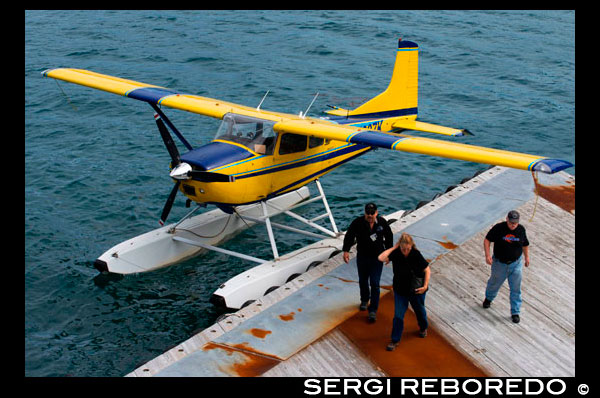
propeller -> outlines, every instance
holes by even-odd
[[[177,168],[181,163],[179,152],[173,140],[160,116],[156,112],[154,117],[162,139],[172,160],[172,167]],[[163,226],[169,214],[181,182],[178,179],[171,191],[163,208],[159,222]]]
[[[169,195],[163,208],[159,222],[163,226],[170,212],[178,190],[182,180],[190,179],[202,182],[231,182],[235,181],[235,177],[229,175],[197,170],[192,170],[191,166],[185,162],[181,162],[180,154],[172,138],[159,114],[155,113],[154,117],[162,139],[171,158],[171,163],[172,169],[170,176],[177,180]]]

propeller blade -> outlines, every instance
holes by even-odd
[[[205,171],[192,170],[188,172],[188,174],[192,180],[203,182],[234,182],[236,177],[229,175],[223,174]]]
[[[160,226],[164,225],[172,207],[175,198],[178,190],[179,189],[180,181],[177,181],[174,186],[170,193],[170,194],[163,208],[163,209],[159,222]]]
[[[180,162],[180,155],[178,150],[172,138],[160,116],[155,112],[154,117],[157,125],[161,136],[164,143],[167,149],[172,160],[172,167],[176,167]]]

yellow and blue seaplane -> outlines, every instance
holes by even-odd
[[[156,124],[171,158],[170,176],[175,183],[162,211],[160,222],[165,223],[178,191],[187,196],[187,205],[194,201],[198,206],[176,224],[171,224],[116,245],[97,259],[95,265],[98,270],[122,274],[143,272],[173,264],[196,255],[204,249],[214,250],[261,264],[224,283],[210,300],[215,304],[232,308],[239,308],[297,276],[341,248],[341,237],[318,179],[343,164],[376,148],[417,153],[546,173],[553,173],[572,166],[568,161],[404,134],[405,130],[421,131],[456,137],[471,133],[465,129],[457,129],[418,121],[418,46],[415,42],[399,39],[391,82],[385,91],[354,109],[346,109],[330,106],[326,116],[318,118],[307,117],[308,110],[298,115],[270,111],[261,109],[265,96],[257,107],[245,106],[80,69],[58,68],[41,72],[44,76],[90,87],[146,102],[153,108]],[[223,120],[211,143],[194,148],[163,112],[163,108],[173,108]],[[265,260],[214,246],[243,229],[256,223],[266,224],[274,260]],[[314,249],[279,257],[272,229],[274,226],[318,237],[326,237]],[[322,199],[326,213],[309,220],[291,211],[299,205]],[[323,235],[272,222],[269,218],[284,213],[319,230]],[[310,200],[307,185],[315,181],[320,195]],[[215,204],[217,209],[191,217],[198,207]],[[186,153],[180,153],[167,126],[186,149]],[[315,220],[329,217],[331,229],[318,225]]]

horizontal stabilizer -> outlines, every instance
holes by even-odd
[[[336,107],[334,109],[330,110],[326,110],[325,113],[330,115],[337,116],[348,116],[350,110],[342,108]]]
[[[474,135],[466,129],[458,129],[422,122],[414,120],[406,119],[399,119],[391,123],[393,128],[399,128],[403,129],[427,132],[451,136]]]

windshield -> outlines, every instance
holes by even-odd
[[[215,138],[234,142],[245,146],[256,153],[268,155],[272,155],[276,144],[277,133],[273,131],[273,126],[276,122],[229,113],[224,116]]]

